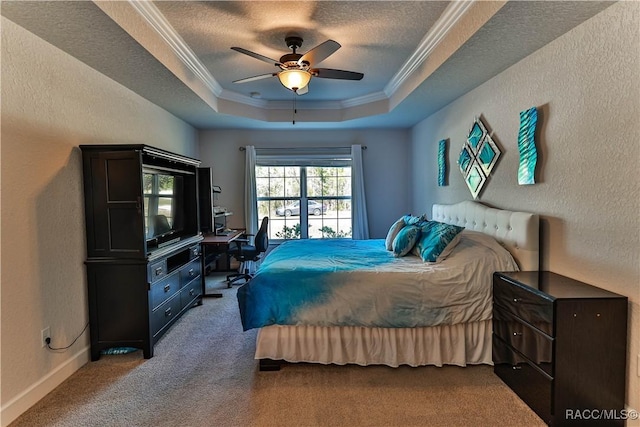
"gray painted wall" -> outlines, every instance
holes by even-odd
[[[640,356],[640,185],[637,175],[640,168],[640,50],[640,3],[620,2],[531,55],[501,74],[455,101],[416,126],[412,135],[412,182],[419,183],[412,191],[412,205],[415,210],[427,210],[434,203],[449,203],[472,198],[455,163],[474,117],[481,116],[504,153],[479,199],[486,204],[508,209],[538,212],[543,218],[542,267],[628,296],[630,300],[628,359],[628,402],[632,408],[640,408],[639,362]],[[538,185],[521,186],[517,184],[519,111],[538,106],[540,114],[537,138],[541,157]],[[435,186],[437,174],[437,141],[449,137],[449,187]]]
[[[67,345],[82,332],[88,320],[88,301],[84,261],[86,257],[81,153],[77,145],[130,143],[147,144],[194,157],[198,156],[197,133],[193,127],[8,20],[1,17],[2,41],[2,190],[1,194],[2,214],[1,387],[1,425],[7,424],[89,360],[88,332],[83,334],[71,348],[64,352],[47,351],[41,347],[41,330],[49,325],[54,347]]]
[[[257,147],[313,147],[336,146],[344,147],[359,143],[368,147],[363,153],[363,165],[370,234],[370,238],[384,238],[391,223],[407,210],[409,203],[409,192],[406,184],[409,178],[409,170],[408,166],[410,133],[406,130],[356,130],[326,131],[249,131],[227,130],[225,131],[201,131],[200,136],[200,153],[202,165],[212,167],[214,184],[222,186],[222,193],[218,196],[217,203],[234,212],[233,216],[228,218],[228,224],[233,227],[244,227],[244,152],[239,152],[239,147],[253,145]]]

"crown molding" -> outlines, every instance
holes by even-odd
[[[198,80],[209,90],[213,102],[217,105],[219,100],[229,101],[215,109],[218,113],[237,114],[247,117],[261,117],[275,111],[291,109],[291,101],[271,101],[249,97],[222,87],[155,5],[150,1],[127,0],[128,4],[147,22],[192,74]],[[392,110],[390,100],[403,83],[410,79],[441,41],[455,26],[460,19],[477,0],[464,1],[454,0],[445,10],[422,40],[415,51],[382,90],[359,97],[338,101],[305,101],[300,99],[300,105],[310,111],[333,110],[341,117],[361,117],[370,114],[381,114],[380,109]]]
[[[151,1],[144,1],[128,0],[129,4],[138,12],[165,41],[178,57],[193,73],[198,78],[209,88],[214,95],[218,97],[223,93],[223,88],[215,79],[191,49],[184,41],[158,9]]]
[[[454,1],[448,6],[434,25],[421,41],[416,50],[409,58],[384,88],[384,92],[388,98],[391,98],[401,85],[410,78],[415,71],[425,60],[431,53],[445,36],[453,29],[459,20],[468,10],[476,0],[469,1]]]
[[[380,92],[376,92],[362,96],[341,101],[341,108],[348,108],[355,107],[371,103],[377,102],[381,100],[387,100],[390,98],[382,91],[378,91]]]
[[[258,108],[268,108],[269,101],[262,99],[254,98],[232,91],[223,88],[221,92],[218,96],[219,98],[238,103],[246,104],[247,105]]]

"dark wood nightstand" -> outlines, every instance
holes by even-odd
[[[494,274],[493,289],[493,354],[494,372],[547,423],[554,426],[567,425],[624,426],[624,419],[627,331],[627,298],[605,290],[550,272],[500,272]]]

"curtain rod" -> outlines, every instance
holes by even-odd
[[[351,149],[351,147],[298,147],[294,148],[280,147],[272,147],[270,148],[255,148],[258,150],[276,150],[289,149],[293,150],[300,149],[315,149],[319,150],[332,149]],[[239,146],[239,151],[246,151],[246,147],[242,146],[240,148]],[[362,144],[361,149],[366,151],[367,147],[367,146]]]

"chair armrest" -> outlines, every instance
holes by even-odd
[[[243,243],[245,244],[249,244],[249,239],[238,238],[229,243],[235,243],[237,248],[238,252],[241,253],[243,248]]]

